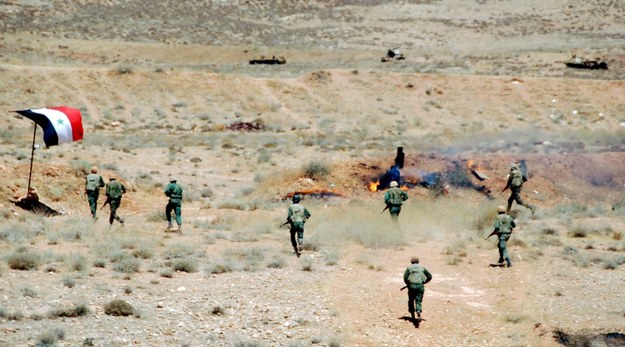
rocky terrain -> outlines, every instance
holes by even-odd
[[[625,261],[624,220],[625,162],[624,5],[616,1],[342,1],[57,1],[0,1],[0,104],[6,112],[0,131],[0,346],[621,346],[625,345]],[[58,105],[74,106],[82,110],[85,135],[83,141],[34,150],[33,182],[43,202],[65,214],[46,218],[20,209],[9,201],[24,194],[28,185],[33,123],[11,111]],[[515,204],[513,211],[519,225],[509,243],[513,268],[488,267],[498,257],[494,238],[483,240],[491,232],[495,207],[508,198],[498,193],[505,185],[509,162],[526,160],[530,176],[522,195],[539,209],[535,214]],[[105,178],[116,177],[129,188],[120,210],[126,225],[107,227],[108,207],[92,222],[82,193],[86,171],[96,164]],[[383,192],[368,189],[392,164],[398,146],[407,153],[402,178],[410,197],[395,227],[383,210]],[[408,319],[402,273],[415,254],[435,277],[426,287],[423,321],[416,325]],[[299,259],[292,252],[286,227],[280,228],[293,192],[305,192],[303,202],[313,214],[306,226],[306,248]],[[174,176],[185,187],[182,233],[165,231],[163,186]],[[562,64],[573,55],[606,60],[609,70],[576,70]],[[262,55],[286,57],[285,65],[249,65],[249,60]],[[399,48],[407,59],[384,63],[380,60],[389,48]],[[442,177],[445,190],[424,183],[431,176]],[[488,179],[479,181],[470,162]]]

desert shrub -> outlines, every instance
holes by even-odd
[[[105,314],[113,316],[129,316],[135,314],[135,310],[133,306],[124,300],[117,299],[111,301],[104,306],[104,310]]]
[[[231,261],[223,261],[223,260],[213,264],[209,264],[206,268],[205,271],[210,274],[220,274],[238,270],[237,269],[237,266]]]
[[[106,266],[106,260],[102,259],[97,259],[93,262],[93,266],[100,268],[105,268]]]
[[[193,247],[188,245],[182,244],[172,244],[174,245],[170,245],[165,251],[164,254],[164,258],[169,260],[170,259],[184,258],[192,254],[193,254]]]
[[[9,311],[1,307],[0,308],[0,318],[2,318],[6,319],[10,321],[18,321],[24,318],[24,316],[22,312],[18,310],[13,311]]]
[[[82,271],[86,269],[87,269],[87,261],[84,255],[80,254],[72,253],[73,254],[66,255],[65,260],[70,270],[75,271]]]
[[[153,254],[153,252],[150,248],[146,247],[140,247],[140,248],[133,250],[132,254],[135,258],[148,259],[152,258]]]
[[[203,187],[200,192],[200,196],[204,198],[209,198],[213,196],[214,195],[213,191],[209,188],[207,187]]]
[[[73,288],[75,286],[76,282],[75,278],[71,277],[66,277],[65,279],[64,277],[63,284],[64,286],[69,288]]]
[[[285,262],[284,258],[278,257],[274,257],[267,263],[267,267],[270,268],[278,268],[276,269],[283,268],[286,264],[286,260]]]
[[[43,347],[54,346],[59,340],[63,340],[65,337],[65,331],[60,328],[56,328],[47,330],[39,335],[37,338],[37,342],[35,343],[35,347]]]
[[[608,259],[604,260],[604,268],[609,270],[613,270],[615,269],[624,263],[625,263],[625,256],[617,256],[619,257],[615,257]]]
[[[118,66],[115,71],[118,75],[122,75],[129,74],[133,73],[133,68],[129,66]]]
[[[223,315],[227,312],[225,312],[225,308],[221,305],[217,304],[215,306],[214,304],[211,310],[211,313],[214,315]]]
[[[312,271],[314,263],[313,262],[313,258],[311,257],[305,257],[300,261],[301,269],[304,271]]]
[[[329,166],[319,161],[312,161],[305,166],[302,173],[304,177],[310,178],[314,180],[320,180],[324,178],[329,175],[331,171]]]
[[[29,270],[36,269],[40,266],[41,262],[41,257],[36,253],[30,251],[24,250],[19,250],[7,256],[7,263],[9,267],[14,270]]]
[[[250,247],[252,248],[238,249],[230,249],[224,252],[224,257],[232,262],[239,261],[243,261],[243,265],[242,267],[244,271],[254,271],[261,267],[261,265],[265,257],[266,250],[264,248],[256,247]]]
[[[123,288],[123,292],[126,294],[131,294],[133,291],[132,287],[128,286],[124,286]]]
[[[587,227],[581,225],[577,225],[570,230],[569,230],[567,234],[571,237],[578,238],[583,238],[587,236],[588,236],[589,231]]]
[[[159,275],[162,277],[167,278],[173,278],[174,271],[171,269],[167,268],[160,271]]]
[[[127,257],[122,260],[117,262],[113,265],[113,271],[129,274],[139,272],[140,268],[140,263],[136,258],[132,257]]]
[[[79,317],[87,315],[90,311],[88,307],[83,304],[73,306],[65,306],[50,310],[47,314],[48,318],[73,317]]]
[[[196,261],[190,258],[185,258],[181,259],[175,259],[172,264],[172,267],[174,271],[178,271],[190,273],[198,271],[197,270],[197,265]]]
[[[326,252],[325,263],[326,265],[331,266],[338,264],[338,261],[340,257],[340,253],[336,250],[331,250]]]

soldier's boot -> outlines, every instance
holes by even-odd
[[[411,316],[411,318],[414,322],[415,318],[415,312],[413,311],[410,312]]]
[[[417,311],[417,318],[419,318],[420,320],[421,316],[421,311]]]
[[[512,267],[512,265],[511,261],[509,257],[508,257],[504,260],[506,260],[507,266],[508,267]]]
[[[508,203],[506,210],[506,214],[509,214],[511,210],[512,204],[513,203]]]
[[[181,224],[178,224],[177,226],[177,230],[180,234],[181,230]]]
[[[503,264],[504,263],[504,259],[503,258],[499,258],[498,263],[499,264]]]
[[[168,229],[172,229],[173,227],[172,222],[169,222],[167,228]]]
[[[528,205],[529,209],[531,210],[532,214],[534,214],[536,210],[535,206],[531,205]]]

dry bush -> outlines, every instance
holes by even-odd
[[[105,314],[113,316],[130,316],[135,314],[136,312],[133,306],[127,302],[123,300],[117,299],[118,300],[113,300],[108,303],[104,306],[104,310]]]
[[[302,176],[315,180],[322,180],[330,174],[331,170],[329,166],[322,162],[318,161],[312,161],[306,165],[302,170]]]
[[[114,263],[113,267],[112,267],[114,271],[123,273],[128,274],[136,273],[140,271],[140,262],[135,257],[128,256]]]
[[[172,263],[172,267],[174,271],[179,271],[183,272],[192,273],[197,271],[197,263],[194,259],[190,258],[183,258],[179,259],[175,259]]]
[[[236,264],[230,261],[223,261],[223,260],[216,263],[207,265],[206,269],[204,270],[209,274],[220,274],[238,270],[237,269]]]
[[[283,268],[286,264],[286,262],[284,258],[275,256],[268,262],[266,266],[269,268],[274,268],[278,269]]]
[[[7,263],[10,269],[17,270],[28,270],[37,269],[41,264],[41,256],[38,254],[30,251],[24,250],[19,250],[7,256]]]
[[[311,257],[304,257],[300,262],[300,264],[302,271],[313,271],[313,264],[314,266],[313,258]]]
[[[55,346],[58,341],[65,339],[65,331],[60,328],[56,328],[47,330],[39,335],[36,342],[35,347]]]
[[[79,304],[74,306],[67,306],[61,307],[51,310],[47,314],[48,318],[53,318],[74,317],[79,317],[87,315],[90,311],[86,305],[82,304]]]
[[[86,257],[84,255],[75,253],[72,253],[65,256],[65,262],[68,266],[71,271],[83,271],[87,269],[88,269]]]
[[[10,321],[18,321],[24,318],[24,316],[22,312],[18,310],[13,311],[9,311],[1,307],[0,308],[0,318],[3,318]]]

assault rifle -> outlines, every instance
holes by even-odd
[[[494,235],[498,235],[499,232],[498,229],[494,229],[492,233],[488,235],[485,239],[486,240],[492,236]]]
[[[402,291],[407,288],[407,285],[404,286],[399,290]]]
[[[286,225],[290,223],[290,220],[286,219],[288,220],[284,222],[284,223],[279,226],[279,228],[281,228]]]
[[[381,215],[382,214],[388,209],[389,209],[389,205],[387,204],[385,208],[381,211]]]

